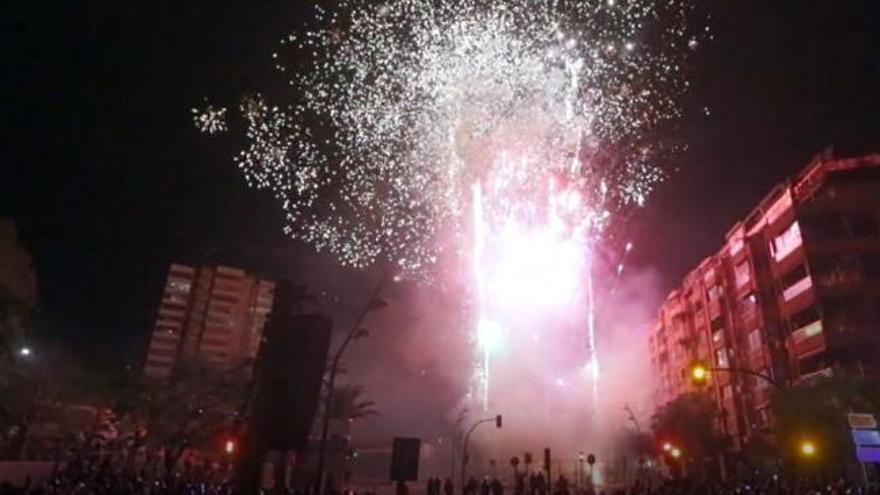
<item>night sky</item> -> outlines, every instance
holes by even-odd
[[[0,179],[0,215],[16,218],[39,272],[41,309],[36,331],[39,336],[71,344],[90,365],[114,367],[140,356],[155,311],[167,265],[172,260],[217,262],[245,266],[275,276],[296,279],[304,248],[282,238],[280,214],[268,199],[246,188],[231,159],[237,145],[232,138],[209,139],[194,131],[189,111],[208,97],[215,102],[235,102],[240,94],[269,86],[274,78],[270,55],[279,37],[303,25],[310,9],[304,0],[253,2],[21,2],[3,17],[4,56],[3,158]],[[801,169],[813,155],[832,143],[840,156],[880,150],[880,3],[875,0],[729,0],[716,2],[711,23],[716,39],[702,45],[693,58],[693,93],[687,99],[680,134],[690,147],[674,166],[679,170],[657,193],[630,226],[636,267],[654,267],[670,289],[690,267],[719,246],[724,232],[777,182]]]

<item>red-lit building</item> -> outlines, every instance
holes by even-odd
[[[265,326],[273,303],[275,283],[255,276],[238,269],[220,266],[193,267],[180,264],[171,264],[147,354],[144,375],[151,378],[166,378],[180,361],[192,359],[225,369],[236,367],[256,356]]]
[[[764,374],[785,387],[844,370],[856,374],[880,376],[880,153],[851,159],[818,158],[794,178],[776,186],[750,214],[731,228],[721,249],[701,262],[667,297],[650,332],[649,349],[656,378],[655,399],[659,406],[694,388],[686,374],[694,361],[707,362],[710,367],[744,369]],[[721,411],[718,428],[732,439],[734,448],[740,448],[752,435],[770,425],[769,400],[772,383],[745,373],[714,371],[707,387],[699,387],[712,394]]]

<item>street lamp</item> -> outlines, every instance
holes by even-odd
[[[27,357],[31,355],[31,350],[29,347],[25,346],[19,350],[19,354],[23,357]]]
[[[807,439],[801,441],[799,445],[799,451],[802,456],[806,458],[810,458],[814,457],[817,453],[817,445],[811,440]]]
[[[682,453],[682,451],[677,447],[671,447],[670,451],[669,451],[671,456],[676,459],[680,458]]]
[[[740,373],[756,377],[772,385],[777,388],[782,388],[782,384],[767,374],[745,368],[731,367],[712,367],[702,362],[697,361],[691,364],[689,368],[689,374],[692,385],[702,386],[706,384],[711,372],[721,372]]]
[[[696,384],[702,384],[706,382],[709,375],[709,371],[705,365],[697,364],[692,367],[691,371],[691,375],[692,381]]]
[[[322,417],[321,433],[318,454],[318,463],[316,477],[319,484],[317,494],[323,494],[325,489],[324,476],[326,453],[326,446],[329,434],[330,409],[335,391],[335,380],[340,368],[341,359],[350,342],[359,338],[368,336],[368,332],[360,327],[365,318],[372,312],[382,309],[388,304],[380,296],[382,285],[381,281],[373,291],[370,297],[362,308],[336,352],[330,365],[326,388],[327,389]]]
[[[468,461],[468,444],[471,433],[480,425],[490,422],[494,422],[496,427],[500,429],[502,426],[502,417],[500,414],[493,417],[481,419],[472,425],[465,435],[463,443],[462,455],[461,478],[461,486],[462,493],[465,493],[466,469]]]

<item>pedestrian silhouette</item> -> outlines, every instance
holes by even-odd
[[[480,495],[491,495],[490,492],[490,485],[488,479],[484,477],[480,485]]]
[[[503,485],[497,478],[493,478],[490,487],[491,491],[491,495],[504,495],[504,489]]]
[[[454,485],[451,479],[447,477],[445,480],[443,487],[444,493],[444,495],[454,495]]]
[[[479,489],[479,485],[476,479],[472,475],[468,481],[465,487],[465,492],[469,495],[476,495]]]

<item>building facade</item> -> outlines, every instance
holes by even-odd
[[[789,386],[843,371],[861,375],[880,376],[880,153],[851,159],[818,158],[794,178],[776,186],[750,214],[730,229],[720,250],[702,261],[664,301],[648,337],[651,362],[656,377],[655,400],[660,406],[687,392],[699,389],[711,394],[719,408],[718,428],[732,439],[734,448],[742,447],[754,435],[770,426],[769,401],[773,386]],[[720,370],[712,372],[707,386],[695,386],[689,382],[689,370],[696,361]],[[764,374],[770,382],[747,372]],[[721,371],[730,368],[747,371]]]
[[[275,283],[258,277],[239,269],[220,266],[195,267],[172,263],[169,270],[147,354],[144,373],[148,378],[167,378],[181,361],[196,360],[220,368],[231,369],[248,362],[256,356],[266,323],[273,304]]]

